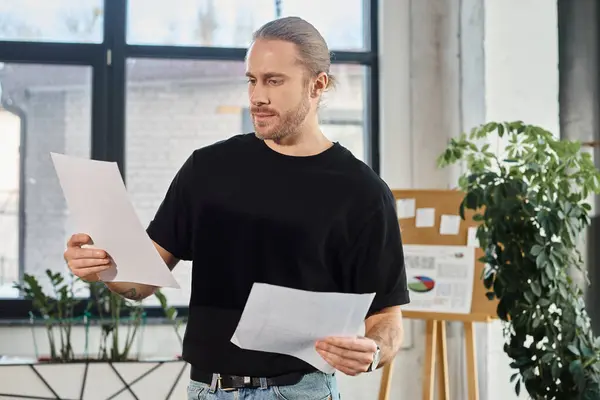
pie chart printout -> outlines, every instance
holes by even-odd
[[[414,276],[408,285],[410,290],[420,293],[425,293],[431,291],[435,286],[435,281],[429,277],[423,276]]]

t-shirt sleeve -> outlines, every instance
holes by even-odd
[[[356,293],[376,293],[373,302],[367,315],[371,315],[385,308],[410,303],[407,283],[401,234],[393,197],[390,192],[368,217],[356,235],[353,243],[346,253],[345,258],[345,268],[349,268],[351,286]]]
[[[147,232],[151,239],[180,260],[192,260],[192,228],[193,218],[191,208],[191,197],[190,185],[193,181],[193,156],[190,156],[183,165],[172,180],[164,198],[147,228]]]

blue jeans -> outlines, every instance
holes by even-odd
[[[188,400],[340,400],[340,396],[335,376],[318,372],[305,375],[297,384],[286,386],[275,386],[263,388],[242,389],[227,391],[217,388],[211,388],[211,385],[194,381],[190,381],[188,388]]]

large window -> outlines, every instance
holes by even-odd
[[[31,307],[12,286],[27,273],[42,277],[44,270],[66,271],[62,256],[67,238],[71,235],[68,212],[48,154],[55,152],[118,162],[135,209],[144,225],[150,221],[176,171],[194,149],[242,132],[250,132],[244,58],[253,31],[267,21],[282,16],[297,15],[311,22],[321,31],[334,55],[332,70],[338,81],[337,89],[326,94],[320,112],[321,127],[330,139],[339,142],[378,171],[378,92],[377,81],[376,0],[339,0],[324,2],[316,8],[304,0],[178,0],[155,3],[150,8],[144,0],[113,1],[103,0],[0,0],[0,318],[25,318]],[[185,311],[189,298],[191,263],[180,263],[174,271],[183,289],[165,291],[170,302]],[[156,304],[153,298],[147,301],[150,313]]]
[[[0,111],[0,161],[0,231],[2,235],[0,242],[0,297],[15,297],[19,294],[12,284],[19,281],[22,273],[42,276],[46,269],[65,270],[65,265],[61,260],[67,238],[70,233],[67,208],[50,159],[50,152],[57,152],[80,157],[90,157],[91,139],[91,68],[84,66],[59,66],[36,64],[22,64],[4,63],[0,72],[0,81],[2,85],[2,107]]]
[[[0,0],[0,40],[43,42],[66,42],[99,43],[103,41],[103,0]]]
[[[253,31],[278,15],[284,16],[297,15],[309,20],[322,34],[328,43],[329,47],[338,50],[363,50],[367,44],[364,39],[364,9],[363,0],[329,1],[320,2],[318,6],[305,0],[181,0],[157,2],[148,8],[147,0],[129,0],[127,42],[133,44],[172,45],[230,47],[245,47],[249,45]]]

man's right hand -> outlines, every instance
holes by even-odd
[[[90,245],[94,243],[89,235],[80,233],[72,235],[67,244],[67,248],[64,253],[64,258],[73,274],[82,279],[89,282],[98,281],[99,279],[97,274],[110,268],[111,259],[107,252],[100,249],[86,248],[82,248],[83,245]]]

